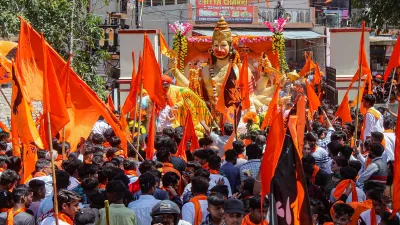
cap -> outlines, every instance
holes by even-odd
[[[74,221],[75,219],[75,225],[95,225],[97,217],[98,219],[99,217],[99,213],[97,209],[89,208],[85,208],[76,214]]]
[[[244,215],[244,205],[242,201],[237,199],[231,198],[227,200],[226,200],[224,204],[224,212],[228,214],[238,213]]]

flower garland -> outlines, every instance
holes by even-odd
[[[178,57],[178,65],[181,72],[184,73],[184,60],[187,55],[187,40],[185,35],[191,30],[193,29],[193,27],[190,23],[186,22],[184,23],[176,22],[173,24],[169,24],[169,26],[170,30],[174,33],[173,42],[173,50],[177,52],[179,56]]]
[[[287,20],[283,18],[279,18],[279,19],[274,21],[274,26],[272,26],[270,22],[266,22],[264,23],[270,30],[273,34],[272,39],[273,37],[273,42],[272,47],[273,51],[278,53],[281,71],[284,72],[288,71],[288,66],[285,57],[285,40],[283,34],[284,27],[286,24]]]

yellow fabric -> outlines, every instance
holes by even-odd
[[[372,108],[368,109],[367,113],[368,113],[372,114],[375,118],[377,120],[381,119],[380,118],[380,114],[376,109]]]

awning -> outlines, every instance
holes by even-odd
[[[312,31],[306,31],[301,30],[297,31],[284,31],[283,33],[284,37],[286,40],[307,39],[312,39],[321,38],[325,37],[325,36]],[[274,34],[268,30],[263,31],[253,30],[252,31],[248,30],[244,31],[240,30],[232,30],[232,35],[235,36],[271,36]],[[213,32],[213,30],[200,29],[196,29],[192,31],[203,36],[212,36]]]
[[[397,39],[398,38],[394,38],[391,36],[370,36],[369,38],[371,46],[372,45],[394,45],[396,43]]]

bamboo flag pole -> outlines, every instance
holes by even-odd
[[[47,113],[48,126],[49,140],[50,154],[52,170],[52,180],[54,199],[53,198],[54,207],[53,205],[54,212],[54,216],[56,224],[57,225],[59,225],[58,218],[58,209],[57,192],[56,183],[55,164],[54,165],[53,151],[52,138],[51,127],[50,114],[48,111]]]
[[[395,69],[394,69],[392,74],[392,78],[389,92],[388,99],[386,103],[386,108],[390,107],[389,106],[390,99],[393,85],[394,84],[395,74]]]
[[[62,160],[66,159],[65,144],[65,136],[66,134],[65,125],[62,130]]]
[[[106,200],[103,202],[105,203],[105,207],[106,221],[106,225],[110,225],[110,219],[109,206],[110,208],[109,203],[109,202],[110,201]]]
[[[357,100],[356,110],[355,125],[355,133],[354,137],[356,137],[355,139],[357,140],[358,127],[359,119],[359,113],[360,95],[360,91],[362,72],[362,56],[363,58],[362,50],[360,49],[359,54],[359,77],[358,81]],[[362,37],[364,36],[365,24],[365,23],[363,20],[362,27]],[[357,150],[357,146],[356,144],[354,145],[355,151]],[[362,49],[364,46],[360,46]],[[360,133],[360,139],[362,134],[361,135]]]
[[[142,79],[140,79],[141,83],[140,89],[139,100],[139,105],[138,109],[139,113],[138,118],[138,133],[137,138],[136,149],[138,149],[140,148],[140,144],[141,128],[141,111],[142,101],[143,87],[143,83]],[[138,160],[138,156],[137,154],[136,160]]]

